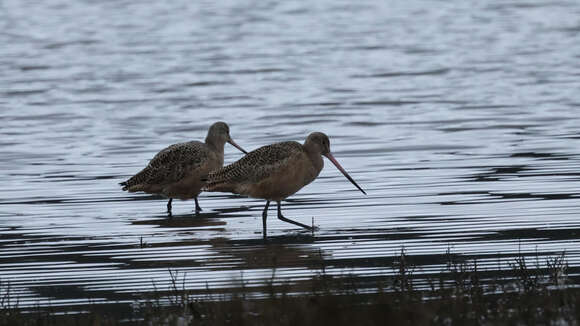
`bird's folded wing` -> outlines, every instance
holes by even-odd
[[[210,173],[207,178],[207,183],[204,189],[210,191],[214,190],[226,184],[245,183],[255,183],[269,176],[277,171],[296,155],[300,155],[303,151],[302,146],[296,142],[284,142],[261,147],[249,153],[241,159],[229,165]]]
[[[158,185],[169,184],[180,181],[190,171],[201,165],[207,156],[204,152],[207,151],[200,142],[186,142],[172,145],[162,150],[149,162],[148,166],[127,181],[125,187],[129,189],[134,186],[139,185]]]

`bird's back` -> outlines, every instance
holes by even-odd
[[[314,179],[320,171],[310,160],[302,145],[294,141],[285,142],[264,146],[253,151],[234,163],[212,172],[208,175],[207,182],[202,190],[214,192],[231,192],[246,195],[257,198],[284,198],[293,193]]]
[[[210,151],[205,144],[197,141],[191,141],[172,145],[164,149],[154,156],[154,157],[144,169],[128,180],[122,183],[123,189],[132,192],[136,191],[159,192],[167,185],[178,182],[184,178],[192,171],[203,166],[207,162],[211,155]]]

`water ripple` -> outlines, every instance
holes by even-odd
[[[4,0],[0,14],[0,137],[0,282],[9,284],[22,307],[49,306],[80,312],[87,303],[129,305],[143,294],[168,293],[172,281],[168,270],[178,271],[186,290],[202,296],[209,287],[227,293],[238,291],[242,281],[259,296],[264,282],[276,274],[276,282],[290,284],[295,294],[308,289],[308,280],[323,269],[330,275],[355,274],[368,281],[394,273],[393,266],[403,247],[416,267],[417,276],[434,277],[450,257],[472,260],[491,274],[505,273],[515,255],[543,258],[565,252],[572,275],[580,270],[578,207],[580,203],[579,71],[577,34],[580,5],[575,1],[493,2],[481,3],[451,1],[426,10],[422,1],[355,4],[343,1],[265,3],[250,5],[234,2],[203,6],[190,2],[94,2],[62,1],[57,5]],[[201,194],[202,214],[195,215],[192,201],[175,201],[171,219],[165,213],[166,200],[158,196],[122,193],[117,184],[144,167],[154,154],[171,143],[204,139],[208,125],[217,120],[228,121],[233,138],[247,150],[285,139],[303,142],[308,132],[323,131],[330,135],[334,155],[369,194],[361,195],[329,162],[316,180],[283,203],[285,216],[320,228],[314,234],[278,220],[272,207],[268,220],[269,240],[264,243],[261,233],[263,201],[226,194]],[[229,144],[224,151],[226,164],[242,157]]]

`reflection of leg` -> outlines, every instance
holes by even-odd
[[[312,230],[312,227],[306,225],[292,220],[286,218],[282,215],[281,210],[281,202],[279,201],[277,201],[278,213],[278,218],[283,221],[305,228],[309,230]]]
[[[172,214],[172,198],[169,198],[169,200],[167,204],[167,211],[169,216],[173,215]]]
[[[267,213],[269,206],[270,202],[269,199],[266,203],[265,207],[262,214],[263,224],[263,237],[266,238],[266,227]]]
[[[198,198],[196,197],[194,197],[195,203],[195,212],[197,213],[201,211],[202,211],[202,209],[199,205]]]

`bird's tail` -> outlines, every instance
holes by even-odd
[[[202,178],[201,181],[204,183],[202,187],[202,191],[209,192],[234,192],[234,188],[230,185],[232,184],[226,181],[228,180],[221,179],[219,174],[220,170],[217,170]]]
[[[122,186],[122,190],[125,191],[129,190],[128,189],[128,181],[123,181],[125,182],[120,182],[119,185]]]
[[[122,190],[132,192],[142,191],[147,188],[150,180],[151,171],[150,171],[149,166],[139,172],[125,181],[118,183],[122,186]]]
[[[209,184],[206,184],[206,185],[202,187],[202,191],[209,192],[226,192],[235,193],[234,187],[226,183],[213,183]]]
[[[143,186],[140,181],[138,177],[139,177],[139,174],[138,174],[123,182],[118,183],[122,186],[122,190],[125,191],[134,192],[143,190]]]

